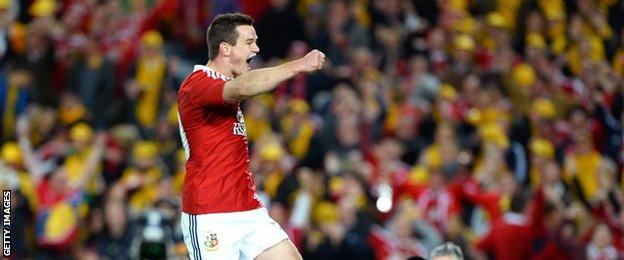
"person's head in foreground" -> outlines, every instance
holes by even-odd
[[[450,242],[448,242],[434,248],[430,254],[430,260],[462,260],[464,259],[462,251],[460,247]]]
[[[228,71],[223,71],[227,77],[235,77],[251,69],[250,63],[259,51],[256,32],[253,26],[254,19],[249,16],[239,13],[220,14],[215,18],[207,30],[207,38],[209,61],[211,63],[217,63],[221,66],[225,67]]]

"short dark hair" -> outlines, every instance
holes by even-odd
[[[207,30],[206,40],[208,47],[208,52],[209,60],[215,59],[219,53],[219,46],[222,41],[232,45],[235,45],[239,35],[236,29],[237,26],[244,25],[252,25],[254,21],[253,18],[248,15],[240,13],[228,13],[224,14],[221,14],[214,18]]]

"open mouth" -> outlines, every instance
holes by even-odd
[[[256,54],[254,53],[253,53],[246,59],[246,63],[249,65],[251,65],[251,62],[256,58]]]

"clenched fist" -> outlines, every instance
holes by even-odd
[[[298,71],[301,72],[312,72],[321,69],[325,60],[325,54],[320,51],[315,49],[311,51],[303,57],[298,60],[297,59],[298,67]]]

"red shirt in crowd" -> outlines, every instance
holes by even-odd
[[[494,259],[531,259],[534,253],[533,246],[536,238],[544,236],[544,228],[543,223],[544,213],[544,199],[542,191],[539,189],[534,197],[532,210],[528,217],[518,213],[510,212],[504,214],[500,217],[492,221],[492,225],[489,232],[485,236],[480,239],[476,245],[481,251],[491,253]]]
[[[82,202],[83,194],[81,189],[71,188],[60,190],[55,190],[51,185],[49,180],[43,179],[37,186],[37,196],[39,203],[36,219],[36,226],[35,231],[37,238],[38,246],[45,248],[67,250],[74,243],[78,236],[78,227],[75,221],[71,221],[65,218],[76,218],[78,215],[78,208]],[[59,221],[60,219],[67,220],[62,224],[66,224],[61,227],[50,227],[57,224],[56,222],[48,223],[51,221]],[[70,212],[58,209],[63,208],[64,204],[70,207]]]
[[[516,213],[505,213],[502,218],[493,221],[490,232],[478,242],[477,247],[483,251],[492,253],[495,259],[529,259],[532,253],[533,233],[524,216]]]
[[[182,194],[182,211],[189,214],[200,214],[245,211],[260,208],[262,204],[255,192],[255,186],[248,167],[249,159],[245,123],[239,104],[227,104],[223,98],[223,91],[224,85],[228,78],[205,66],[197,65],[191,75],[183,82],[178,94],[178,104],[182,142],[188,156]]]

